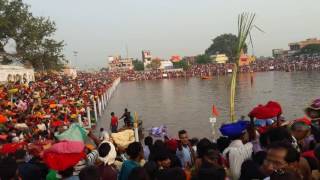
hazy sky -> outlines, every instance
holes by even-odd
[[[237,15],[244,11],[257,13],[256,24],[267,33],[253,32],[254,46],[254,54],[258,56],[270,56],[272,48],[288,48],[288,42],[298,41],[311,37],[320,37],[320,0],[23,0],[31,6],[31,11],[36,15],[49,17],[55,21],[58,29],[55,36],[59,40],[64,40],[66,44],[65,53],[67,58],[75,62],[73,51],[79,52],[76,62],[79,68],[93,68],[106,66],[107,56],[117,54],[126,55],[126,45],[128,46],[129,56],[141,59],[141,50],[146,49],[150,50],[153,56],[168,58],[172,55],[177,54],[183,56],[196,55],[202,53],[211,43],[211,39],[223,33],[237,33]]]

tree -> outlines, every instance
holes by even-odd
[[[173,62],[173,67],[176,68],[181,68],[185,70],[187,70],[189,66],[188,65],[186,61],[182,60],[178,62]]]
[[[147,68],[150,68],[154,70],[159,69],[161,65],[160,59],[153,59],[150,64],[147,65]]]
[[[206,64],[211,63],[211,60],[209,55],[203,54],[205,55],[198,55],[196,58],[196,63],[199,64]]]
[[[0,47],[0,52],[4,52],[3,48],[7,43],[10,39],[14,39],[17,46],[16,48],[17,54],[13,55],[23,63],[30,62],[36,70],[55,69],[59,69],[66,61],[62,52],[63,52],[64,42],[62,41],[57,41],[52,38],[53,35],[56,30],[55,23],[47,18],[41,17],[37,17],[33,16],[31,12],[29,12],[29,6],[23,3],[22,0],[0,0]]]
[[[306,46],[301,49],[300,52],[299,52],[295,55],[300,55],[304,54],[306,55],[310,55],[318,53],[320,53],[320,44],[310,44]]]
[[[237,42],[237,36],[232,34],[223,34],[221,35],[216,37],[216,38],[212,40],[213,42],[209,48],[205,51],[205,54],[209,56],[217,54],[217,53],[222,54],[227,54],[225,55],[229,57],[229,59],[234,60],[236,56],[236,51],[235,53]],[[245,44],[243,48],[245,54],[247,51],[247,45]]]
[[[134,69],[134,70],[139,71],[144,71],[144,63],[143,62],[138,60],[139,59],[137,59],[133,61]]]

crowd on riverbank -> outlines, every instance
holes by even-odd
[[[258,105],[249,112],[248,121],[244,117],[233,123],[223,124],[219,129],[222,136],[214,140],[209,137],[199,138],[191,138],[186,130],[178,131],[176,137],[170,137],[152,133],[144,139],[143,143],[135,141],[135,131],[126,128],[118,130],[118,118],[112,112],[110,125],[112,133],[108,130],[101,129],[99,137],[95,136],[91,129],[84,129],[75,118],[77,114],[84,114],[83,107],[110,87],[113,79],[106,79],[104,73],[92,74],[80,73],[78,78],[74,80],[63,76],[44,75],[36,81],[28,85],[10,84],[1,87],[0,144],[0,180],[7,180],[12,179],[35,180],[39,179],[93,180],[212,180],[239,179],[243,180],[256,179],[265,179],[278,180],[283,179],[302,180],[320,179],[320,127],[319,123],[320,115],[320,99],[314,100],[309,106],[305,108],[306,116],[295,120],[285,121],[281,118],[282,110],[280,103],[271,101],[264,105]],[[132,117],[127,109],[120,119],[124,118],[124,123],[132,125]],[[213,109],[213,115],[217,115],[217,111]]]
[[[134,71],[134,70],[118,72],[114,72],[112,73],[120,76],[122,80],[126,81],[145,80],[165,79],[185,77],[193,77],[214,76],[225,75],[231,72],[232,68],[232,64],[228,63],[226,64],[198,64],[192,65],[185,71],[181,70],[173,71],[164,71],[160,70],[144,71]],[[254,63],[250,65],[240,67],[239,72],[243,73],[254,72],[279,71],[291,72],[292,71],[320,71],[320,59],[297,59],[295,60],[258,60]]]
[[[88,121],[87,107],[92,108],[94,102],[107,91],[118,77],[117,73],[102,72],[98,73],[80,73],[76,79],[57,74],[42,74],[36,77],[36,81],[27,84],[9,83],[0,86],[0,180],[18,179],[29,180],[45,179],[52,180],[59,179],[76,180],[184,180],[239,179],[243,180],[256,179],[269,179],[273,180],[286,179],[301,180],[320,179],[320,123],[320,99],[314,100],[309,106],[305,107],[306,116],[295,120],[285,121],[281,118],[282,110],[280,103],[270,101],[265,105],[259,105],[251,110],[246,121],[244,117],[234,123],[223,124],[219,129],[222,136],[218,139],[204,138],[191,138],[186,130],[179,131],[175,137],[167,137],[162,129],[157,129],[144,139],[144,143],[136,142],[135,132],[129,128],[122,129],[118,127],[118,118],[112,113],[110,126],[111,131],[102,129],[98,138],[91,128],[86,128]],[[126,109],[122,117],[126,125],[132,127],[134,116]],[[213,115],[217,115],[217,111],[213,109]],[[308,62],[305,67],[309,67]]]

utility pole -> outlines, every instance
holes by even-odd
[[[129,57],[128,45],[126,43],[126,59],[130,58]]]
[[[77,61],[78,51],[73,51],[74,59],[74,65],[76,68]],[[70,62],[70,67],[72,65]]]

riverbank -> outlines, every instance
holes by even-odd
[[[110,74],[118,76],[124,81],[140,81],[145,80],[166,79],[170,79],[192,77],[200,77],[223,76],[232,73],[232,64],[228,63],[226,64],[201,64],[191,65],[187,70],[183,71],[182,69],[178,70],[170,69],[172,70],[162,70],[140,71],[135,71],[131,70],[127,71],[109,72]],[[239,73],[261,72],[276,71],[286,72],[307,71],[320,71],[320,59],[315,59],[313,60],[273,60],[257,61],[249,66],[243,66],[238,69]]]

